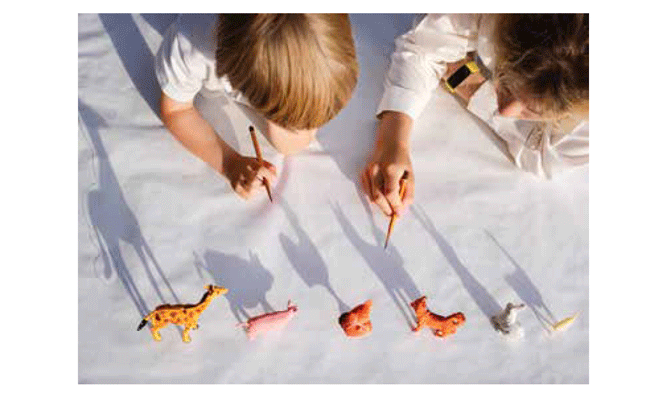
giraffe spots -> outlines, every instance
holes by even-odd
[[[177,313],[178,312],[174,311],[170,314],[172,318],[173,316],[173,318],[177,316]]]

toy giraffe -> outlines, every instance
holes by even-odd
[[[201,314],[207,307],[215,297],[228,292],[227,288],[210,285],[204,287],[208,290],[198,304],[170,304],[160,305],[143,319],[137,329],[138,331],[144,327],[149,321],[152,323],[151,332],[154,340],[161,341],[161,336],[158,331],[169,323],[185,326],[182,336],[182,340],[186,343],[191,341],[189,334],[189,330],[198,328],[197,320]]]

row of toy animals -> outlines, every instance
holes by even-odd
[[[207,285],[205,294],[197,304],[167,304],[159,306],[142,320],[137,329],[138,331],[151,321],[151,333],[155,341],[161,341],[159,330],[171,323],[183,326],[182,341],[190,342],[189,331],[199,327],[197,322],[199,317],[215,297],[228,292],[227,288]],[[465,323],[465,317],[463,313],[457,312],[446,317],[435,314],[427,309],[426,297],[424,296],[410,303],[416,314],[417,326],[411,330],[418,332],[424,327],[432,329],[435,336],[444,337],[456,333],[458,327]],[[270,330],[282,328],[294,317],[298,310],[297,306],[292,304],[289,300],[286,310],[278,311],[251,318],[237,325],[244,327],[247,336],[251,341],[259,334]],[[337,320],[347,336],[352,337],[362,337],[371,333],[372,327],[370,316],[372,301],[368,300],[364,303],[341,315]],[[509,303],[502,313],[491,317],[491,322],[497,330],[504,334],[520,334],[521,330],[516,322],[517,311],[524,308],[524,304],[516,305]],[[553,330],[561,330],[567,328],[575,319],[576,315],[565,319],[553,325]]]

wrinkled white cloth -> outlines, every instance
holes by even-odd
[[[386,110],[402,112],[417,120],[446,71],[448,63],[461,60],[470,52],[475,52],[483,65],[491,71],[495,69],[493,39],[494,16],[489,14],[429,14],[412,30],[395,39],[396,49],[392,56],[391,64],[384,83],[384,93],[377,110],[377,114]],[[588,163],[589,131],[587,120],[576,124],[575,128],[565,134],[559,134],[551,128],[544,128],[544,122],[533,122],[503,117],[498,114],[497,98],[492,82],[486,82],[475,94],[469,103],[467,109],[487,123],[506,143],[510,154],[519,168],[543,177],[548,177],[566,169]]]
[[[554,127],[541,122],[522,120],[501,116],[498,111],[497,98],[493,84],[488,80],[475,93],[468,104],[467,109],[488,124],[507,145],[508,150],[516,165],[522,169],[543,177],[549,178],[553,175],[572,167],[588,164],[589,156],[589,131],[588,120],[579,122],[570,133],[561,135]]]

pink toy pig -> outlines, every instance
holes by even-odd
[[[236,325],[244,327],[249,340],[253,340],[258,333],[265,332],[271,330],[279,329],[286,325],[294,316],[298,309],[296,305],[292,305],[290,299],[288,302],[288,308],[285,310],[269,313],[248,319],[247,322]]]

